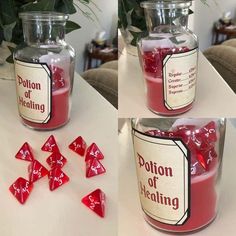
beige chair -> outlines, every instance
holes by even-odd
[[[85,71],[81,76],[93,87],[105,98],[116,108],[118,108],[118,61],[112,61],[103,64],[98,68]]]
[[[226,41],[220,45],[213,46],[204,51],[204,54],[209,61],[215,68],[235,93],[236,93],[236,39],[231,39]]]

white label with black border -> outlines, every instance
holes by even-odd
[[[138,181],[139,192],[142,208],[143,210],[149,217],[162,223],[173,225],[182,225],[186,222],[190,215],[190,171],[189,164],[190,154],[188,150],[181,140],[168,138],[151,137],[133,130],[134,151],[135,157]]]
[[[177,53],[172,54],[165,57],[163,61],[163,71],[164,93],[164,102],[165,107],[169,110],[174,110],[182,108],[187,106],[193,102],[195,98],[196,86],[197,71],[197,67],[198,49],[197,48],[187,52]]]
[[[52,94],[51,89],[51,72],[46,63],[31,63],[23,62],[15,59],[15,69],[16,81],[17,99],[19,112],[21,117],[29,121],[37,123],[46,123],[50,120],[51,116],[51,98]]]

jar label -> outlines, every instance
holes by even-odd
[[[36,123],[46,123],[50,120],[51,116],[51,93],[52,95],[51,86],[51,72],[46,63],[33,63],[23,62],[15,59],[15,65],[16,85],[18,106],[19,112],[21,117],[29,121]]]
[[[190,215],[190,153],[189,151],[180,139],[165,138],[155,137],[143,134],[133,130],[134,152],[138,179],[138,183],[140,199],[143,211],[151,218],[162,223],[173,225],[182,225],[186,222]]]
[[[172,54],[165,57],[163,61],[164,99],[164,103],[165,107],[169,110],[174,110],[179,109],[185,107],[193,102],[195,98],[196,85],[197,69],[197,64],[198,50],[197,48],[187,52],[177,53]]]

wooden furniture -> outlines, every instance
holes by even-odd
[[[87,55],[86,58],[84,70],[87,70],[92,68],[93,67],[92,62],[95,61],[95,67],[98,67],[99,65],[99,61],[101,61],[101,65],[102,64],[109,61],[116,60],[118,59],[118,54],[117,50],[110,52],[104,52],[103,49],[102,49],[96,48],[98,49],[94,49],[91,51],[87,51]]]
[[[236,36],[236,25],[232,24],[232,25],[227,26],[216,24],[215,24],[213,29],[213,33],[212,44],[214,45],[221,44],[222,42],[231,38],[235,38]]]

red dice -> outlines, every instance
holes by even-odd
[[[82,156],[84,156],[85,150],[86,150],[86,146],[87,146],[85,141],[84,140],[81,136],[77,137],[69,146],[69,148],[78,154]]]
[[[31,148],[27,142],[25,142],[19,150],[15,156],[18,160],[19,159],[27,161],[33,161],[34,159],[31,149]]]
[[[101,189],[96,189],[96,190],[92,192],[86,196],[81,200],[84,205],[85,205],[94,212],[101,217],[104,217],[105,215],[105,193],[100,190]]]
[[[69,177],[59,168],[55,168],[51,170],[50,170],[48,175],[49,181],[49,187],[51,191],[55,190],[56,189],[69,181]]]
[[[91,159],[86,162],[86,176],[87,178],[102,174],[106,172],[106,170],[102,164],[95,158]]]
[[[53,135],[51,135],[44,144],[41,149],[42,150],[48,152],[59,152],[59,148],[58,147],[55,139]]]
[[[57,167],[61,168],[66,164],[67,160],[62,154],[58,152],[55,152],[53,153],[48,157],[46,161],[52,169],[53,168]]]
[[[30,182],[35,182],[41,178],[47,175],[48,173],[48,171],[39,161],[35,160],[29,165],[28,170],[29,174],[29,178]]]
[[[10,191],[17,200],[22,204],[24,204],[28,198],[33,188],[33,183],[31,183],[25,179],[21,177],[19,177],[10,187],[9,189]]]
[[[101,151],[95,143],[92,143],[88,148],[86,152],[85,160],[86,162],[90,159],[96,158],[97,159],[104,159],[104,156]]]

